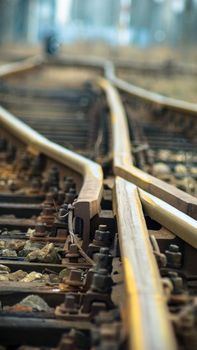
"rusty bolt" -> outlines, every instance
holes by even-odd
[[[77,287],[78,287],[82,286],[83,282],[82,284],[82,271],[80,270],[70,270],[69,276],[68,277],[64,282],[70,286]]]
[[[73,313],[74,310],[74,312],[76,311],[75,298],[74,296],[70,294],[66,294],[65,296],[64,307],[65,311],[69,313]]]
[[[182,253],[181,253],[178,245],[170,244],[169,249],[165,251],[165,254],[167,258],[167,264],[169,267],[176,268],[180,268],[182,263]]]
[[[66,294],[65,297],[64,303],[59,306],[61,307],[58,307],[60,313],[63,314],[67,313],[72,314],[76,314],[77,312],[77,308],[75,302],[75,297],[71,294]]]
[[[92,279],[91,290],[100,293],[110,293],[112,288],[112,281],[111,277],[106,269],[100,269],[95,273],[94,274]]]
[[[168,275],[173,285],[173,292],[174,294],[178,294],[182,292],[183,290],[183,281],[182,277],[179,276],[177,272],[171,271],[170,272],[169,270]]]
[[[39,218],[41,222],[46,224],[46,225],[50,226],[54,223],[55,217],[55,208],[50,207],[46,206],[44,206],[43,210]]]
[[[66,193],[65,196],[65,202],[68,204],[72,204],[75,199],[77,195],[76,190],[74,188],[70,188],[69,190],[70,191]]]
[[[103,248],[100,248],[100,252],[94,254],[94,260],[96,264],[96,270],[98,270],[102,268],[107,269],[110,274],[112,270],[112,262],[113,258],[111,254],[110,253],[109,248],[105,247],[101,247]]]
[[[111,235],[110,231],[107,230],[107,225],[99,225],[99,226],[98,230],[95,231],[95,235],[94,237],[93,244],[101,246],[109,246],[111,242]]]

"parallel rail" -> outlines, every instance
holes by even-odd
[[[112,76],[110,80],[117,88],[132,95],[140,98],[145,101],[154,103],[154,104],[160,106],[158,107],[168,108],[174,111],[187,113],[192,115],[196,115],[197,111],[197,105],[194,103],[179,100],[169,97],[164,96],[154,92],[148,91],[140,87],[130,84],[123,80],[116,77]]]
[[[57,60],[50,59],[49,62],[55,62],[59,64],[66,65],[71,65],[75,66],[88,67],[94,69],[98,68],[102,70],[106,78],[112,82],[116,87],[122,91],[124,91],[141,98],[146,101],[154,103],[161,107],[167,107],[172,109],[172,110],[189,113],[196,115],[197,111],[197,107],[196,104],[167,97],[157,93],[151,92],[137,86],[131,84],[117,77],[115,71],[115,67],[111,61],[92,57],[88,59],[84,56],[80,55],[76,57],[77,56],[68,55],[70,56],[60,56]],[[45,62],[46,64],[47,59],[42,56],[35,56],[35,57],[26,59],[20,62],[7,64],[0,67],[0,77],[4,77],[9,75],[16,74],[29,70],[40,65]]]
[[[105,90],[110,108],[111,108],[111,119],[113,134],[113,152],[114,156],[113,161],[114,173],[118,176],[122,177],[138,186],[153,195],[165,201],[181,211],[194,218],[197,218],[197,199],[190,195],[150,175],[135,167],[132,160],[131,153],[131,148],[129,140],[129,136],[127,120],[121,100],[118,93],[110,83],[105,80],[101,80],[100,83],[101,87]]]
[[[142,350],[149,349],[176,349],[174,337],[168,317],[158,270],[152,252],[148,234],[140,201],[150,217],[156,220],[193,247],[197,248],[197,230],[195,220],[187,215],[196,217],[197,201],[191,196],[143,172],[132,165],[131,149],[126,118],[120,98],[115,88],[103,78],[98,84],[105,92],[110,109],[113,144],[113,165],[114,173],[117,177],[115,181],[115,210],[117,218],[121,252],[125,277],[126,299],[127,309],[125,309],[129,339],[129,348]],[[84,181],[78,200],[74,205],[76,216],[80,216],[85,221],[84,233],[89,231],[89,220],[98,213],[102,194],[103,177],[101,167],[95,163],[57,145],[48,140],[34,131],[1,107],[0,112],[0,120],[5,127],[24,142],[30,143],[31,147],[64,164],[83,175]],[[111,64],[99,62],[100,68],[109,69],[110,80],[120,89],[124,89],[124,84],[115,78]],[[184,104],[185,108],[195,115],[196,111]],[[156,103],[170,103],[158,99]],[[173,107],[182,109],[183,105],[179,104]],[[14,69],[9,71],[9,74],[14,74]],[[85,243],[87,247],[88,237]]]
[[[105,80],[101,80],[100,85],[105,91],[110,106],[113,144],[113,164],[114,172],[116,176],[115,199],[115,209],[120,237],[121,254],[123,261],[127,298],[127,312],[126,310],[127,323],[129,328],[128,332],[132,334],[130,339],[131,343],[131,348],[142,349],[176,349],[174,338],[171,326],[169,322],[165,304],[165,299],[161,289],[158,271],[155,264],[150,247],[149,236],[145,223],[140,201],[145,211],[151,218],[155,220],[191,246],[196,248],[197,240],[197,228],[196,221],[187,215],[183,214],[184,210],[191,215],[196,216],[196,201],[193,197],[183,193],[182,191],[176,190],[171,186],[144,173],[135,168],[132,163],[128,129],[123,107],[120,98],[116,89]],[[156,197],[167,198],[166,202],[171,202],[173,206]],[[140,188],[148,188],[149,194]],[[194,206],[191,213],[190,205]],[[134,185],[125,180],[130,180]],[[179,211],[175,207],[182,208]],[[179,197],[180,203],[176,202]],[[151,195],[155,192],[156,196]],[[135,185],[139,186],[138,190]]]

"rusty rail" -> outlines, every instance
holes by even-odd
[[[130,348],[139,350],[176,349],[175,342],[168,316],[158,270],[155,259],[153,255],[139,197],[137,187],[121,178],[117,177],[116,182],[115,200],[116,206],[116,212],[120,241],[121,253],[125,277],[126,299],[126,317],[130,342]]]
[[[127,120],[122,103],[117,90],[106,80],[102,79],[99,83],[101,87],[105,92],[110,107],[113,141],[113,166],[115,174],[131,182],[153,195],[165,201],[181,211],[194,218],[197,218],[197,199],[190,195],[144,172],[133,165],[131,154],[131,146],[130,144]]]
[[[195,248],[197,248],[197,225],[196,220],[181,212],[167,203],[156,197],[140,189],[139,190],[139,195],[142,203],[147,213],[150,217],[158,222],[164,226],[184,241],[188,243]]]
[[[96,163],[65,148],[50,141],[38,133],[0,106],[0,120],[1,124],[23,142],[27,144],[30,148],[42,153],[59,162],[67,166],[83,176],[84,180],[83,185],[78,198],[75,204],[75,214],[83,219],[83,225],[84,239],[83,246],[86,247],[89,240],[88,234],[90,229],[90,219],[98,213],[100,207],[100,203],[102,195],[102,185],[103,175],[101,167]]]
[[[197,113],[197,105],[194,103],[179,100],[169,97],[164,96],[154,92],[148,91],[140,87],[131,84],[127,82],[112,75],[113,76],[108,76],[108,79],[113,83],[115,87],[124,92],[128,93],[132,95],[140,98],[145,101],[153,103],[154,105],[158,105],[160,107],[164,107],[178,112],[187,113],[191,115],[196,115]]]
[[[4,78],[10,76],[34,69],[40,66],[43,62],[43,57],[41,56],[34,56],[36,57],[31,57],[19,62],[5,64],[0,67],[0,78]]]
[[[115,201],[116,211],[119,231],[127,297],[127,307],[126,314],[129,338],[131,349],[176,349],[171,327],[169,323],[157,267],[152,252],[144,219],[140,199],[147,212],[161,224],[165,222],[165,226],[193,246],[196,247],[195,221],[180,211],[195,216],[197,202],[194,198],[175,188],[143,172],[132,165],[131,148],[126,118],[117,90],[108,82],[102,78],[99,82],[100,87],[104,90],[111,110],[111,114],[113,137],[113,159],[114,173],[125,178],[116,177]],[[20,121],[0,106],[0,122],[23,142],[29,144],[31,148],[35,149],[80,173],[85,179],[78,199],[75,205],[75,215],[81,217],[84,221],[84,232],[89,232],[89,220],[98,213],[102,192],[102,171],[99,165],[64,148],[51,142]],[[103,68],[109,71],[109,75],[113,75],[113,65],[103,63]],[[171,204],[174,208],[152,195],[153,194]],[[136,185],[143,189],[138,191]],[[10,70],[8,74],[15,73]],[[22,66],[18,71],[22,72]],[[130,184],[127,180],[135,184]],[[83,244],[87,244],[88,239]]]

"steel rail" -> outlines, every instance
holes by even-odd
[[[72,169],[83,176],[83,184],[77,200],[74,205],[74,211],[76,216],[80,217],[83,221],[83,248],[87,247],[89,241],[90,219],[99,212],[101,197],[102,197],[103,181],[103,176],[102,169],[100,165],[61,146],[52,142],[43,136],[41,135],[0,106],[0,122],[2,126],[28,146],[29,148],[46,155],[47,156]]]
[[[176,349],[175,341],[168,314],[159,274],[155,259],[153,255],[148,233],[145,222],[137,187],[121,178],[117,177],[115,181],[115,210],[117,218],[121,253],[121,258],[123,265],[125,280],[126,297],[125,314],[128,334],[130,343],[128,348],[139,350],[155,350]]]
[[[127,309],[125,314],[127,318],[128,332],[133,332],[129,338],[131,348],[139,350],[176,349],[175,343],[168,317],[158,272],[150,244],[141,206],[140,199],[147,211],[161,223],[166,219],[170,206],[163,212],[162,201],[148,193],[138,189],[136,185],[151,192],[158,191],[163,198],[175,201],[175,206],[191,213],[191,203],[186,200],[188,195],[181,191],[177,190],[183,197],[176,203],[174,194],[170,198],[170,190],[174,192],[175,188],[143,172],[132,165],[131,149],[126,117],[118,93],[109,82],[103,79],[98,82],[101,88],[105,91],[111,111],[113,137],[114,173],[136,183],[135,185],[119,177],[116,178],[115,202],[123,264],[127,297]],[[98,212],[102,193],[102,170],[97,164],[84,158],[53,143],[37,133],[5,110],[0,107],[0,119],[5,127],[24,142],[30,143],[31,147],[68,166],[84,176],[84,183],[77,202],[75,204],[75,213],[87,221],[87,230],[90,218]],[[174,233],[178,232],[181,226],[185,222],[185,218],[181,212],[174,210],[168,224]],[[189,229],[194,226],[186,223],[184,229],[185,233],[189,232],[189,240],[184,239],[194,246],[196,242],[196,235]],[[88,214],[88,220],[85,219]]]
[[[138,189],[141,202],[147,213],[151,218],[155,220],[161,224],[166,228],[182,239],[184,241],[188,243],[195,248],[197,248],[197,224],[196,220],[181,212],[167,203],[160,199],[140,189]]]
[[[0,78],[8,76],[14,74],[20,73],[27,70],[30,70],[37,67],[43,63],[52,63],[78,66],[85,67],[99,68],[103,71],[105,78],[109,80],[119,89],[132,95],[140,98],[145,101],[153,103],[161,107],[165,107],[169,108],[178,112],[182,112],[190,114],[195,115],[197,114],[197,104],[192,103],[168,97],[149,91],[129,83],[117,77],[114,64],[109,60],[92,56],[88,58],[82,55],[77,56],[73,55],[62,55],[53,59],[43,55],[31,57],[19,62],[11,63],[4,65],[0,67]]]
[[[1,66],[0,69],[0,78],[3,78],[27,71],[34,69],[40,66],[43,62],[43,57],[41,56],[33,56],[35,57],[31,57],[19,62],[9,63]]]
[[[113,163],[114,173],[118,176],[122,177],[127,180],[132,182],[140,188],[161,199],[188,215],[194,218],[197,218],[197,199],[194,197],[148,174],[134,166],[131,155],[131,147],[129,139],[129,134],[127,120],[121,100],[118,92],[106,79],[100,79],[99,84],[105,92],[110,109],[112,129],[113,157]]]
[[[104,76],[110,75],[115,75],[114,68],[115,70],[113,63],[109,60],[92,56],[88,58],[82,55],[77,56],[73,55],[59,55],[55,57],[51,57],[43,54],[43,55],[34,56],[29,58],[26,58],[18,62],[14,62],[6,64],[0,65],[0,78],[3,78],[12,75],[20,73],[33,69],[37,68],[43,64],[48,65],[52,65],[76,67],[88,68],[93,70],[97,69],[101,70]]]
[[[53,59],[54,58],[45,57],[45,62],[50,64],[52,63],[66,65],[76,66],[86,68],[90,68],[94,69],[96,68],[102,70],[105,77],[110,76],[115,76],[115,68],[112,62],[109,60],[102,58],[92,56],[87,58],[87,56],[81,55],[76,56],[74,55],[61,55]]]
[[[128,132],[125,130],[128,128],[123,106],[117,92],[110,83],[103,79],[99,83],[101,88],[105,90],[109,104],[111,107],[111,114],[114,138],[114,154],[117,154],[114,158],[114,170],[116,174],[134,183],[146,191],[166,201],[181,211],[196,219],[197,217],[197,200],[190,195],[146,173],[132,165],[131,151]],[[104,75],[108,77],[112,80],[118,81],[125,86],[130,87],[131,91],[136,90],[131,85],[115,77],[114,66],[110,61],[92,57],[88,59],[84,56],[73,56],[61,56],[57,59],[47,59],[47,57],[41,56],[34,57],[31,59],[27,59],[22,62],[9,64],[9,68],[7,71],[2,69],[2,77],[6,76],[6,74],[16,74],[26,70],[27,69],[33,69],[43,62],[54,63],[52,62],[61,63],[67,65],[79,65],[86,67],[99,67],[104,70]],[[137,91],[143,92],[142,97],[146,91],[137,87]],[[155,94],[147,92],[146,97],[147,99],[150,94],[155,96]],[[122,134],[120,139],[120,129]],[[189,106],[194,105],[189,103]],[[196,110],[197,112],[197,107],[195,104]]]
[[[169,108],[169,109],[182,113],[188,113],[188,114],[196,116],[197,114],[197,104],[180,100],[169,97],[167,97],[151,91],[148,91],[140,87],[134,85],[116,77],[112,75],[107,77],[113,84],[114,86],[123,92],[125,92],[141,99],[147,102],[152,103],[161,107]]]
[[[89,57],[81,55],[77,56],[73,55],[62,55],[58,58],[54,59],[49,59],[48,62],[56,62],[64,64],[78,65],[83,67],[87,67],[98,68],[98,67],[103,70],[105,78],[107,79],[119,89],[124,92],[126,92],[135,96],[141,98],[145,101],[153,103],[162,107],[167,107],[176,111],[190,114],[195,115],[197,114],[197,104],[192,103],[172,98],[164,96],[160,94],[149,91],[129,83],[117,77],[116,72],[116,68],[115,64],[111,61],[107,59],[95,57],[93,56]]]

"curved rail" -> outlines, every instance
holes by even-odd
[[[178,112],[187,113],[192,115],[196,115],[197,113],[197,104],[179,100],[169,97],[164,96],[154,92],[148,91],[142,88],[129,83],[112,75],[108,77],[113,84],[119,89],[124,92],[131,94],[144,100],[145,101],[155,103],[153,104],[158,105],[161,107],[170,108],[170,109]]]
[[[99,82],[100,87],[105,90],[106,94],[111,110],[111,116],[113,129],[114,147],[114,173],[134,183],[141,188],[167,202],[176,208],[194,218],[197,218],[197,200],[190,195],[152,176],[133,166],[132,161],[127,122],[123,106],[117,91],[113,88],[111,84],[104,79]],[[72,65],[79,65],[85,67],[99,68],[103,70],[105,76],[107,77],[120,89],[152,102],[156,103],[177,109],[177,108],[188,112],[189,113],[196,114],[197,110],[197,106],[193,104],[168,98],[145,90],[127,83],[120,79],[116,78],[113,64],[110,61],[93,57],[88,59],[84,56],[78,56],[78,57],[70,55],[71,56],[61,56],[55,59],[42,56],[39,56],[27,59],[22,62],[8,64],[7,68],[1,67],[0,70],[0,77],[4,77],[11,74],[16,74],[26,70],[36,68],[44,62]],[[121,131],[121,139],[120,136],[120,129]]]
[[[145,350],[170,349],[168,350],[176,349],[175,342],[168,316],[158,270],[155,259],[153,255],[138,193],[136,186],[118,177],[116,179],[116,192],[115,190],[116,210],[120,242],[122,260],[125,277],[126,299],[126,315],[131,349]]]
[[[151,249],[140,201],[141,201],[148,214],[153,218],[194,247],[196,247],[197,239],[197,229],[195,220],[191,218],[174,208],[176,207],[195,216],[197,201],[192,197],[179,190],[170,185],[166,186],[164,182],[146,174],[132,165],[131,148],[129,141],[129,135],[125,113],[118,92],[108,82],[102,79],[99,84],[105,91],[111,111],[113,150],[113,161],[114,173],[125,178],[116,177],[116,184],[115,194],[116,202],[116,212],[122,259],[125,278],[126,296],[126,310],[125,315],[127,321],[130,344],[131,349],[176,349],[174,337],[169,321],[164,298],[159,277],[159,272]],[[173,203],[173,207],[150,194],[138,188],[134,185],[145,188],[152,193],[156,192],[157,196],[163,198],[169,202]],[[125,179],[132,181],[135,185],[129,183]]]
[[[56,59],[46,57],[42,55],[38,56],[32,57],[19,62],[6,64],[0,67],[0,78],[34,68],[35,68],[43,63],[51,62],[52,63],[65,64],[76,65],[84,67],[92,67],[93,69],[98,68],[103,70],[105,77],[113,83],[116,87],[122,91],[126,92],[135,96],[141,98],[146,101],[151,102],[160,106],[161,107],[166,107],[177,111],[195,115],[197,114],[197,106],[196,104],[180,100],[164,96],[160,94],[149,91],[129,83],[121,79],[116,76],[115,67],[113,63],[109,60],[101,58],[95,57],[89,57],[81,55],[77,56],[71,55],[62,55],[55,58]]]
[[[56,62],[64,64],[78,65],[84,67],[100,68],[104,73],[105,78],[109,80],[119,89],[126,92],[143,99],[144,100],[161,106],[162,107],[167,107],[180,112],[183,112],[195,115],[197,114],[197,106],[196,104],[168,97],[149,91],[129,83],[121,79],[116,76],[116,66],[109,60],[103,58],[93,57],[94,56],[89,57],[81,55],[77,56],[71,55],[63,55],[54,60],[50,58],[49,62]]]
[[[43,62],[43,57],[41,56],[34,56],[36,57],[31,57],[19,62],[16,62],[3,65],[0,68],[0,78],[8,77],[9,76],[24,72],[39,67]]]
[[[125,178],[116,177],[116,191],[115,196],[119,233],[125,278],[127,298],[127,309],[126,314],[129,333],[132,329],[132,336],[129,337],[131,348],[142,350],[172,349],[176,348],[168,318],[165,303],[158,272],[151,248],[140,202],[140,199],[149,214],[162,224],[165,220],[165,226],[176,234],[180,231],[180,237],[196,248],[196,234],[194,221],[179,211],[150,194],[155,194],[170,203],[175,207],[192,216],[196,216],[196,200],[183,192],[147,174],[133,166],[126,117],[118,93],[109,82],[103,79],[99,82],[100,87],[105,91],[111,110],[113,138],[114,168],[115,174]],[[0,107],[0,121],[24,142],[30,143],[31,147],[68,166],[84,176],[84,183],[75,206],[75,214],[82,217],[85,223],[84,233],[89,232],[89,220],[98,212],[102,193],[102,171],[99,165],[53,143],[37,133],[5,110]],[[113,76],[113,70],[109,63],[109,75]],[[140,189],[138,193],[136,185],[151,193],[146,193]],[[89,237],[84,236],[86,245]],[[135,183],[134,185],[125,180],[126,179]]]
[[[197,201],[192,197],[179,190],[170,185],[166,186],[164,182],[146,174],[132,165],[131,149],[126,117],[120,98],[116,89],[106,80],[102,79],[99,83],[106,94],[111,111],[113,150],[113,165],[115,174],[124,178],[116,177],[116,184],[115,194],[116,204],[116,211],[122,258],[125,276],[126,292],[127,296],[126,300],[127,304],[126,315],[129,335],[131,332],[130,343],[131,348],[142,349],[176,349],[175,341],[169,321],[159,279],[159,275],[148,239],[148,233],[146,227],[140,202],[141,201],[148,214],[153,218],[194,247],[196,246],[196,221],[173,207],[180,208],[191,213],[191,204],[194,216]],[[160,196],[166,200],[173,203],[174,207],[155,197],[149,193],[137,188],[136,185],[142,188],[146,188],[152,193],[156,192],[158,197]],[[127,181],[128,178],[133,184]]]
[[[105,91],[110,108],[112,125],[113,151],[114,156],[113,159],[113,163],[114,173],[119,176],[122,177],[138,186],[148,192],[165,201],[181,211],[194,218],[197,218],[197,199],[190,195],[152,176],[133,166],[131,155],[131,148],[129,140],[129,136],[127,120],[121,100],[117,91],[109,82],[102,78],[99,83],[102,89]]]
[[[58,64],[76,66],[86,68],[90,68],[94,69],[96,68],[101,70],[106,77],[111,76],[115,76],[115,68],[112,62],[106,59],[96,57],[92,56],[87,58],[87,56],[80,55],[76,56],[72,55],[60,55],[54,59],[51,57],[52,58],[45,57],[45,62]]]
[[[98,164],[63,147],[52,142],[32,129],[3,108],[0,106],[0,120],[1,124],[23,142],[27,144],[30,148],[40,152],[57,161],[67,166],[83,176],[84,178],[83,184],[78,199],[74,205],[75,211],[75,215],[80,217],[83,221],[83,248],[87,247],[89,239],[90,223],[90,219],[97,214],[99,210],[102,193],[103,176],[102,169]]]
[[[129,83],[121,79],[116,76],[116,66],[109,60],[103,58],[93,57],[94,56],[89,57],[81,55],[77,56],[69,55],[64,55],[55,59],[54,62],[65,64],[80,65],[78,66],[86,67],[99,68],[103,70],[105,78],[111,81],[112,84],[122,91],[129,93],[144,100],[161,106],[162,107],[166,107],[177,111],[195,115],[197,114],[197,106],[196,104],[180,100],[164,96],[160,94],[149,91]],[[48,61],[53,62],[53,58]]]

